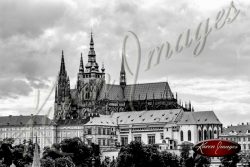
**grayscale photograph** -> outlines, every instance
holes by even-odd
[[[250,0],[155,0],[129,0],[125,1],[113,0],[0,0],[0,167],[250,167]]]

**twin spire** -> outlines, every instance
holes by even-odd
[[[92,65],[93,62],[95,67],[98,67],[98,63],[97,65],[95,58],[96,57],[94,47],[93,33],[91,32],[90,44],[90,48],[88,56],[88,62],[90,62],[86,65],[86,69],[90,65],[90,68]],[[124,55],[122,55],[121,69],[120,74],[120,85],[123,87],[127,86],[126,85],[126,74],[124,64]],[[64,54],[62,50],[61,65],[59,74],[62,75],[67,75],[66,72],[64,57]],[[84,67],[82,53],[81,54],[80,60],[79,73],[84,73]],[[104,65],[102,65],[102,67],[101,71],[104,72],[105,70]]]
[[[62,49],[61,65],[59,74],[62,75],[62,74],[66,74],[65,65],[64,58],[64,54]]]

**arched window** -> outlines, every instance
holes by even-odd
[[[218,130],[214,130],[214,138],[218,138],[217,131]]]
[[[203,137],[204,135],[204,140],[208,139],[207,138],[207,130],[204,130],[204,134]]]
[[[212,130],[209,130],[209,139],[212,139],[213,138],[212,134]]]
[[[188,141],[191,141],[191,132],[192,131],[188,130]]]
[[[90,92],[87,92],[85,96],[86,99],[89,99],[90,97]]]
[[[185,140],[183,138],[183,131],[180,131],[180,135],[181,141]]]
[[[200,129],[199,131],[199,135],[198,138],[199,136],[199,141],[203,140],[202,139],[202,133]]]

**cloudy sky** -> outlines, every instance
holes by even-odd
[[[145,82],[168,81],[173,92],[178,92],[178,97],[184,101],[191,100],[196,111],[214,110],[223,124],[227,125],[250,121],[250,40],[250,1],[244,0],[235,0],[232,16],[236,9],[240,10],[239,16],[230,24],[226,24],[220,29],[215,29],[215,22],[218,12],[224,9],[226,14],[232,1],[224,0],[184,0],[132,1],[125,1],[111,0],[106,2],[89,0],[80,1],[72,0],[0,0],[0,115],[13,115],[37,113],[41,107],[41,114],[48,113],[53,114],[53,102],[54,98],[53,85],[59,70],[61,50],[64,50],[67,71],[70,77],[72,89],[74,88],[79,65],[80,54],[82,51],[86,64],[89,45],[90,32],[92,27],[94,35],[95,48],[99,64],[104,63],[107,72],[111,77],[111,82],[118,83],[123,40],[128,31],[134,32],[140,41],[141,51],[141,57],[138,80],[136,82],[141,83]],[[190,37],[194,39],[198,26],[201,22],[203,28],[209,17],[209,26],[213,30],[208,34],[204,49],[199,56],[194,56],[193,52],[198,42],[194,40],[189,48],[184,47],[180,53],[175,53],[167,60],[163,54],[157,64],[157,53],[152,57],[150,69],[146,71],[151,51],[167,42],[174,48],[179,35],[190,30]],[[134,75],[137,64],[137,46],[134,38],[129,38],[127,44],[127,59],[129,66]],[[134,76],[128,73],[129,83],[134,83]]]

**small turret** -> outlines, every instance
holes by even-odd
[[[84,73],[84,67],[83,63],[82,52],[81,54],[80,62],[79,73],[83,74],[81,73]]]
[[[124,56],[122,56],[121,70],[120,73],[120,84],[123,89],[126,87],[126,74],[124,66]]]

